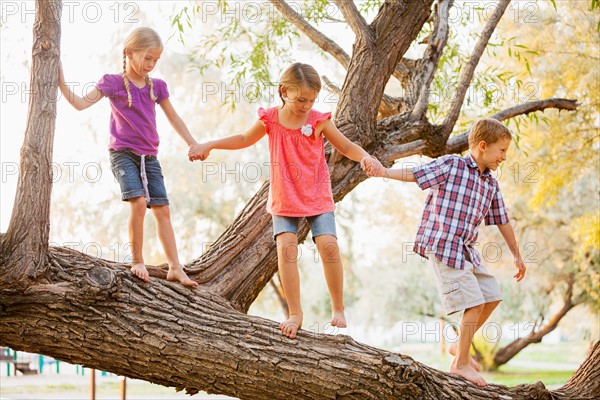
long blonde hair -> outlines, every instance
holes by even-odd
[[[321,81],[318,73],[311,65],[299,63],[294,63],[285,70],[280,79],[278,90],[279,95],[284,105],[286,103],[281,90],[284,88],[288,89],[292,87],[297,89],[304,87],[314,90],[317,94],[321,89]]]
[[[126,75],[127,51],[133,52],[146,51],[151,48],[163,48],[162,42],[158,34],[153,29],[145,27],[140,27],[132,31],[126,39],[124,43],[123,54],[123,79],[128,98],[128,106],[131,107],[132,103],[132,99],[130,91],[130,82]],[[153,82],[147,74],[144,78],[146,82],[150,87],[150,96],[153,101],[157,100],[153,90]]]

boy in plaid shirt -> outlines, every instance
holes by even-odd
[[[414,251],[429,260],[434,272],[436,283],[445,310],[448,315],[463,310],[458,341],[449,350],[455,356],[449,372],[462,376],[479,386],[487,386],[486,382],[479,373],[479,365],[469,352],[474,334],[485,322],[502,299],[498,283],[494,277],[481,262],[480,256],[474,248],[478,234],[477,228],[483,221],[487,225],[497,225],[514,258],[514,262],[518,271],[514,277],[519,281],[524,277],[526,268],[520,254],[514,232],[508,218],[498,183],[491,175],[505,159],[512,137],[510,131],[499,121],[492,119],[482,119],[473,124],[469,138],[469,154],[463,157],[458,155],[447,155],[415,168],[385,169],[378,160],[370,161],[367,166],[368,175],[388,178],[408,182],[416,182],[422,190],[430,189],[414,246]]]

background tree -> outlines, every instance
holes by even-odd
[[[51,181],[49,168],[55,115],[55,94],[60,32],[61,2],[36,1],[32,78],[32,87],[36,90],[30,104],[30,114],[22,154],[19,186],[9,229],[1,237],[2,253],[0,281],[1,343],[16,349],[48,354],[59,359],[183,389],[193,394],[201,389],[247,398],[336,398],[438,398],[442,395],[487,398],[490,394],[448,374],[435,371],[406,357],[362,345],[345,336],[323,337],[302,332],[294,342],[277,334],[274,322],[243,314],[276,271],[275,250],[270,235],[269,218],[264,209],[267,185],[263,185],[230,226],[203,256],[188,265],[188,274],[203,285],[195,291],[157,279],[143,286],[128,273],[126,265],[97,259],[68,249],[47,247]],[[429,89],[447,38],[450,1],[440,1],[431,12],[432,2],[383,1],[372,22],[368,24],[351,2],[336,2],[356,37],[352,58],[282,1],[272,1],[278,11],[347,68],[346,80],[341,88],[336,123],[345,134],[374,153],[387,165],[408,154],[438,155],[466,149],[466,134],[450,137],[458,119],[474,70],[509,1],[501,1],[490,16],[461,74],[444,121],[433,125],[426,117],[429,101]],[[335,199],[339,201],[365,177],[356,171],[356,165],[339,157],[327,147]],[[599,345],[592,354],[561,392],[564,396],[592,396],[597,393]],[[573,110],[576,102],[562,99],[549,99],[516,106],[494,115],[501,120],[551,107]],[[401,60],[432,14],[433,28],[423,56],[416,60]],[[540,384],[509,388],[490,386],[494,393],[526,398],[553,396]],[[384,95],[385,87],[392,75],[410,89],[400,99]],[[165,267],[152,268],[154,277],[165,277]]]

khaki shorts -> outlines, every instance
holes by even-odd
[[[433,252],[427,252],[428,259],[434,273],[437,288],[440,294],[444,309],[447,315],[483,304],[496,301],[501,301],[502,297],[498,283],[494,276],[493,276],[482,263],[478,268],[474,268],[471,262],[465,261],[465,269],[452,268],[437,259]]]

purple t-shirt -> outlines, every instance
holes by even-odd
[[[157,98],[156,102],[150,98],[150,85],[139,88],[130,82],[129,87],[133,105],[128,106],[128,98],[122,75],[118,74],[106,74],[99,80],[96,86],[109,100],[111,105],[110,130],[110,136],[109,150],[131,149],[137,153],[147,155],[158,155],[159,138],[156,125],[156,105],[170,96],[165,82],[160,79],[152,79],[154,94]]]

